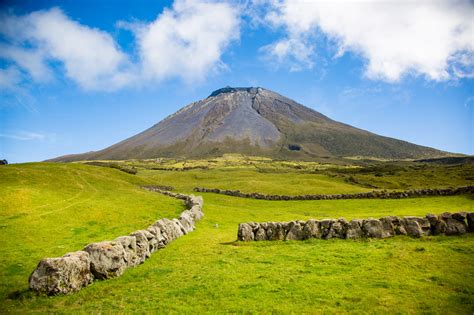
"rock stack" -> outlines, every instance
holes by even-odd
[[[29,278],[29,286],[32,290],[49,295],[66,294],[77,291],[90,284],[95,279],[107,279],[120,276],[128,268],[141,264],[154,252],[164,247],[174,240],[194,230],[196,221],[200,220],[203,216],[203,200],[200,196],[176,194],[168,191],[161,191],[152,189],[166,195],[185,200],[188,209],[182,212],[178,219],[160,219],[146,229],[133,232],[126,236],[121,236],[112,241],[104,241],[87,245],[82,251],[72,252],[58,258],[43,258]]]
[[[469,232],[474,232],[474,213],[458,212],[452,214],[447,212],[438,216],[433,214],[429,214],[424,217],[409,216],[405,217],[389,216],[378,219],[355,219],[347,222],[344,218],[336,219],[328,219],[318,220],[312,219],[305,221],[251,223],[240,223],[238,229],[238,241],[244,241],[287,240],[303,240],[312,238],[325,239],[335,238],[346,239],[373,238],[385,238],[392,237],[396,235],[406,235],[418,238],[422,236],[443,234],[448,235],[460,235]]]
[[[451,188],[443,188],[433,189],[429,188],[425,189],[416,189],[404,191],[377,191],[348,194],[318,194],[296,195],[278,195],[264,194],[256,192],[249,193],[245,193],[238,190],[223,190],[216,188],[209,188],[197,187],[193,189],[196,192],[215,193],[237,197],[246,198],[268,200],[277,200],[281,201],[294,200],[327,200],[350,199],[398,199],[419,197],[428,196],[449,196],[465,194],[474,194],[474,186],[463,186],[465,187]]]

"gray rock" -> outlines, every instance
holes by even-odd
[[[194,206],[190,209],[189,210],[191,213],[194,220],[194,221],[198,221],[201,220],[204,215],[202,211],[200,206],[196,205],[197,206]]]
[[[125,251],[125,260],[127,264],[127,266],[135,266],[139,264],[140,263],[140,259],[137,255],[137,251],[136,240],[135,236],[123,236],[116,238],[115,241],[120,242]]]
[[[93,276],[90,269],[90,258],[88,253],[83,251],[76,251],[78,252],[69,253],[59,258],[46,258],[41,260],[38,265],[29,278],[29,288],[39,293],[44,293],[48,295],[65,294],[77,291],[93,282]]]
[[[324,219],[320,221],[320,226],[322,238],[325,239],[331,238],[333,236],[330,234],[332,223],[336,221],[333,219]]]
[[[442,220],[437,216],[433,214],[427,214],[426,217],[430,225],[431,233],[433,235],[437,235],[445,233],[446,229],[446,222],[443,220]]]
[[[406,231],[404,223],[402,218],[395,216],[393,216],[392,225],[396,236],[397,235],[407,235],[407,231]]]
[[[330,228],[330,230],[327,236],[326,237],[327,239],[332,238],[342,238],[342,239],[346,238],[346,234],[348,222],[344,219],[341,218],[336,221],[333,222]]]
[[[175,219],[170,220],[175,224],[175,225],[181,232],[181,234],[176,238],[178,238],[186,234],[187,234],[186,230],[179,220],[175,218]]]
[[[199,206],[199,208],[202,208],[203,206],[203,198],[200,196],[195,196],[191,194],[186,200],[186,204],[188,208],[191,208],[195,206]]]
[[[399,218],[394,216],[389,216],[385,217],[379,218],[382,225],[382,238],[385,238],[392,237],[396,234],[395,230],[395,226],[400,224],[399,223]]]
[[[303,231],[302,227],[300,223],[295,221],[291,221],[289,224],[289,230],[287,234],[285,239],[288,240],[302,240],[303,238]]]
[[[363,220],[355,219],[348,222],[346,233],[346,238],[349,239],[357,239],[361,238],[365,236],[363,231],[362,230],[362,226]]]
[[[91,271],[96,278],[101,279],[106,279],[116,277],[122,275],[127,266],[126,258],[126,253],[121,243],[116,241],[104,241],[102,242],[90,244],[84,248],[84,251],[88,252],[90,256],[91,266]]]
[[[419,223],[418,217],[404,217],[403,220],[403,225],[407,233],[407,235],[418,238],[424,235],[422,228]]]
[[[312,219],[310,219],[304,224],[303,229],[303,239],[316,238],[320,239],[322,235],[320,227],[319,221]]]
[[[371,218],[372,219],[363,220],[362,226],[362,230],[364,233],[364,235],[370,238],[382,238],[383,236],[382,230],[383,230],[382,224],[379,220]]]
[[[150,247],[149,240],[149,236],[152,240],[153,237],[151,233],[147,231],[143,230],[139,230],[130,234],[130,235],[135,237],[136,241],[136,255],[137,259],[136,263],[139,264],[143,263],[151,255],[149,245]]]
[[[467,231],[467,226],[465,222],[462,222],[451,217],[446,220],[446,229],[445,234],[449,236],[465,234]]]
[[[194,230],[194,220],[192,212],[190,210],[186,210],[182,212],[178,220],[180,220],[179,221],[185,230],[185,232],[186,234]]]
[[[283,227],[281,223],[268,222],[267,229],[266,231],[268,240],[284,240],[286,236],[286,232],[284,227]]]
[[[184,234],[183,233],[180,227],[171,220],[165,218],[159,220],[152,225],[158,227],[161,232],[161,234],[164,238],[166,240],[166,244],[167,244],[180,237]]]
[[[257,241],[262,241],[267,240],[267,237],[265,229],[264,230],[263,226],[260,226],[255,233],[254,240]]]
[[[146,231],[147,233],[145,234],[148,240],[149,244],[149,249],[150,253],[152,253],[159,249],[164,248],[167,244],[168,243],[167,238],[164,237],[159,227],[155,226],[151,225],[153,226],[148,227]]]
[[[253,229],[252,228],[250,224],[246,223],[240,223],[238,229],[238,240],[241,241],[253,241],[254,239]]]

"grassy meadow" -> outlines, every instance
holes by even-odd
[[[407,164],[393,175],[378,175],[382,170],[364,171],[364,166],[273,161],[258,159],[228,158],[211,161],[189,161],[187,171],[155,170],[151,168],[183,167],[183,161],[126,161],[138,169],[136,176],[107,167],[75,164],[30,163],[0,167],[0,235],[3,242],[0,248],[0,313],[12,312],[69,313],[73,312],[176,313],[256,312],[271,313],[434,313],[471,314],[474,310],[474,234],[457,237],[436,236],[417,239],[398,237],[382,240],[322,240],[236,243],[237,223],[252,221],[284,221],[313,218],[362,218],[389,215],[421,215],[461,210],[473,211],[473,196],[433,197],[391,200],[265,201],[203,193],[205,216],[195,231],[175,241],[155,254],[142,265],[126,271],[122,277],[106,281],[97,281],[74,295],[49,297],[37,296],[28,290],[28,276],[42,257],[54,257],[80,249],[88,243],[113,238],[147,226],[160,217],[174,217],[185,208],[180,201],[140,189],[139,184],[173,185],[177,191],[189,193],[196,186],[287,194],[356,192],[370,190],[370,176],[381,181],[372,181],[378,190],[403,178],[404,185],[418,186],[434,167],[444,170],[436,173],[427,187],[467,186],[473,173],[470,167],[459,168],[434,166],[416,169]]]

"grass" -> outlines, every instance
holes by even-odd
[[[75,164],[64,165],[58,164],[34,163],[35,164],[13,165],[0,168],[0,227],[2,244],[0,251],[0,295],[4,296],[14,290],[25,287],[28,276],[41,258],[61,256],[67,252],[79,250],[91,242],[104,240],[127,234],[137,229],[146,227],[160,217],[175,217],[184,207],[179,201],[157,194],[152,194],[139,188],[139,184],[148,183],[144,180],[113,169]]]
[[[319,193],[328,194],[336,191],[340,193],[354,193],[367,191],[371,191],[371,189],[346,183],[342,179],[330,177],[322,174],[313,174],[294,172],[260,172],[254,169],[230,168],[223,169],[193,170],[181,172],[177,176],[176,172],[152,170],[144,170],[140,172],[140,176],[158,183],[167,183],[172,182],[174,187],[179,190],[183,191],[192,192],[193,187],[201,187],[240,190],[244,192],[258,192],[270,194],[280,194],[293,195]]]
[[[244,169],[230,173],[224,170],[174,172],[140,170],[136,176],[105,168],[72,164],[25,164],[0,168],[2,190],[1,226],[0,235],[4,242],[0,250],[0,269],[1,283],[0,312],[55,312],[198,313],[210,312],[319,313],[444,313],[471,314],[474,310],[474,234],[455,237],[440,236],[417,239],[398,237],[382,240],[317,240],[286,242],[235,242],[238,223],[252,221],[282,221],[313,218],[355,218],[378,217],[390,214],[403,215],[420,215],[460,210],[474,211],[472,199],[467,196],[437,197],[389,200],[273,201],[245,199],[213,194],[203,194],[205,218],[198,223],[195,231],[177,240],[155,254],[141,266],[127,270],[122,277],[107,281],[99,281],[75,294],[67,296],[45,297],[26,292],[28,275],[42,256],[58,256],[81,247],[88,242],[112,238],[142,227],[158,217],[174,215],[182,209],[181,202],[138,189],[137,185],[144,183],[167,184],[187,192],[195,183],[186,183],[196,175],[203,176],[195,181],[222,188],[228,178],[234,178],[236,183],[244,183],[256,175]],[[333,185],[326,187],[328,193],[337,193],[339,188],[350,186],[339,179],[306,175],[312,189],[318,189],[325,181]],[[294,193],[299,185],[282,175],[264,176],[256,178],[271,189],[283,185]],[[70,205],[69,209],[44,215],[40,221],[37,216]],[[59,203],[64,199],[72,198],[79,193],[75,200]],[[79,175],[86,180],[77,183]],[[116,228],[107,229],[109,223]]]

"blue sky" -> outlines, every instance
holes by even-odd
[[[343,1],[306,3],[298,1],[177,1],[2,1],[0,12],[0,156],[12,162],[39,161],[61,155],[102,149],[148,128],[189,103],[207,97],[213,90],[226,86],[259,86],[273,90],[335,119],[376,133],[452,152],[474,154],[473,132],[474,81],[473,4],[469,2],[423,2],[417,5],[412,2],[365,2]]]

